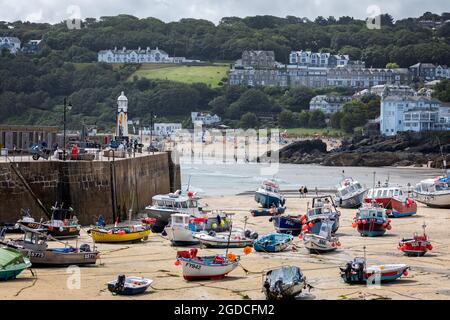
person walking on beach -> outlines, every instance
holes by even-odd
[[[304,198],[308,197],[307,196],[308,190],[306,186],[304,186],[303,190]]]
[[[304,186],[301,186],[299,190],[300,196],[300,198],[303,198],[304,192]]]

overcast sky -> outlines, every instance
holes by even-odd
[[[36,22],[45,22],[56,23],[71,18],[80,18],[95,17],[122,14],[130,14],[141,18],[148,17],[155,17],[164,21],[177,21],[182,18],[200,18],[209,20],[217,23],[223,16],[237,16],[241,17],[268,14],[283,17],[290,15],[312,19],[320,15],[327,17],[332,15],[337,17],[347,15],[357,18],[365,18],[369,16],[367,9],[374,4],[380,8],[382,13],[390,13],[396,19],[408,17],[416,17],[427,11],[438,13],[450,11],[450,6],[448,0],[315,0],[180,0],[30,0],[0,0],[0,21],[10,21],[22,20]]]

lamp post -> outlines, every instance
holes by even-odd
[[[67,98],[64,98],[64,108],[63,127],[63,160],[66,161],[66,117],[67,109],[70,111],[72,107],[71,101],[67,106]]]

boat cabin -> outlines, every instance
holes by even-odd
[[[404,196],[404,192],[398,187],[387,187],[385,188],[380,188],[370,189],[367,196],[367,199],[380,199],[397,198],[401,198]]]
[[[364,207],[359,210],[358,217],[358,219],[369,219],[386,220],[388,219],[386,214],[386,210],[384,208],[370,207]]]
[[[442,191],[449,191],[450,189],[450,182],[448,177],[439,177],[441,178],[433,179],[429,179],[422,181],[418,184],[416,186],[415,191],[419,193],[430,193]]]
[[[344,197],[347,195],[355,193],[364,190],[363,186],[358,182],[350,178],[351,179],[346,179],[342,182],[337,191],[338,196],[340,197]]]
[[[261,188],[265,190],[271,192],[278,193],[280,192],[279,185],[275,182],[271,180],[267,180],[262,183]]]
[[[155,207],[167,209],[193,209],[198,208],[199,204],[198,203],[198,198],[193,198],[185,196],[179,195],[176,196],[168,194],[170,195],[157,195],[152,198],[152,205]]]
[[[46,236],[43,234],[39,233],[39,231],[46,232],[45,230],[36,230],[37,232],[32,231],[25,229],[23,229],[24,235],[23,233],[23,238],[20,240],[15,241],[17,244],[22,246],[26,249],[28,249],[34,251],[42,251],[46,250],[48,246]]]

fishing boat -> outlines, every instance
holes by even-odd
[[[265,294],[267,300],[276,300],[293,299],[300,294],[304,289],[308,287],[306,280],[301,271],[300,268],[293,266],[282,266],[282,267],[271,269],[263,273],[263,284],[262,289]]]
[[[136,277],[127,277],[124,275],[119,275],[117,279],[109,282],[108,281],[107,286],[108,290],[114,294],[121,295],[132,295],[143,294],[150,286],[153,282],[153,280],[144,278]]]
[[[254,240],[253,246],[256,251],[261,252],[281,252],[285,250],[292,245],[294,239],[293,235],[276,233],[272,233],[262,237],[255,241]]]
[[[92,238],[95,243],[116,243],[135,242],[139,242],[147,239],[151,232],[150,228],[139,225],[131,225],[129,226],[120,226],[108,228],[94,228],[87,231],[87,232]]]
[[[181,264],[184,279],[188,281],[199,280],[215,280],[222,279],[226,276],[238,266],[240,261],[240,257],[233,254],[206,256],[201,257],[197,256],[198,250],[196,249],[192,249],[188,251],[181,251],[177,252],[177,260],[176,265]]]
[[[278,183],[273,180],[265,180],[257,190],[255,193],[255,201],[260,204],[263,208],[280,207],[284,207],[285,203],[285,199],[283,195],[281,195]]]
[[[254,241],[258,238],[258,234],[250,230],[236,230],[229,232],[218,233],[211,231],[208,233],[204,232],[196,233],[193,237],[206,247],[211,248],[243,248],[248,246],[252,246]]]
[[[81,226],[79,225],[78,220],[72,208],[65,208],[61,205],[56,204],[52,209],[51,219],[48,221],[43,221],[37,222],[31,215],[30,211],[23,211],[22,217],[17,223],[33,229],[45,229],[49,235],[56,239],[64,239],[75,238],[80,235]]]
[[[357,181],[350,177],[349,177],[342,180],[337,188],[336,198],[335,199],[336,203],[338,203],[340,207],[345,208],[356,208],[360,206],[364,201],[364,199],[368,191],[368,189],[364,187]]]
[[[383,208],[387,209],[387,215],[396,218],[406,217],[414,215],[417,213],[417,203],[413,199],[408,196],[407,192],[405,192],[399,187],[392,187],[387,184],[383,187],[378,187],[370,189],[365,200],[366,203],[371,203],[374,201],[380,204]]]
[[[433,249],[432,244],[431,244],[425,231],[427,225],[423,224],[423,235],[418,235],[416,232],[411,239],[403,239],[399,242],[398,249],[405,253],[405,255],[410,256],[420,257],[425,255],[428,251]]]
[[[260,217],[275,216],[279,215],[284,214],[284,213],[286,209],[285,207],[271,207],[273,208],[268,208],[254,209],[249,212],[255,217]]]
[[[405,264],[391,264],[366,266],[366,258],[357,257],[352,261],[348,262],[344,267],[340,267],[340,274],[344,282],[351,284],[366,284],[364,283],[375,284],[378,282],[386,282],[393,281],[399,278],[403,275],[407,276],[409,267]]]
[[[320,231],[318,234],[307,233],[302,236],[305,248],[306,248],[312,253],[324,253],[333,251],[337,249],[341,244],[337,236],[332,236],[332,227],[334,222],[330,220],[326,221],[322,221]]]
[[[10,248],[18,250],[28,257],[34,267],[61,267],[73,265],[81,266],[88,265],[93,265],[99,257],[99,253],[96,249],[92,250],[88,244],[84,244],[77,248],[64,244],[64,247],[54,248],[48,248],[48,240],[59,241],[48,234],[46,234],[46,230],[32,229],[22,225],[20,226],[24,233],[22,239],[5,241],[7,240],[1,238],[0,243]]]
[[[201,243],[197,238],[193,237],[195,233],[200,231],[198,227],[200,223],[204,223],[203,218],[194,218],[187,214],[172,214],[171,219],[169,223],[164,230],[166,235],[173,245],[181,246],[188,245],[193,245]]]
[[[31,263],[29,259],[25,256],[18,250],[11,248],[0,248],[0,280],[4,281],[6,280],[10,280],[14,279],[24,270],[31,267]]]
[[[391,221],[392,220],[388,219],[386,212],[388,210],[384,208],[379,204],[373,201],[372,203],[366,203],[359,209],[357,214],[354,218],[352,225],[352,227],[357,229],[361,236],[374,237],[381,236],[385,234],[387,230],[391,230]]]
[[[298,236],[302,231],[302,216],[275,216],[269,219],[269,221],[273,222],[274,227],[277,232],[283,234],[290,234],[294,236]]]
[[[318,196],[313,198],[311,207],[308,206],[306,215],[300,218],[302,224],[301,231],[311,234],[319,234],[321,229],[322,221],[332,221],[332,234],[335,234],[339,228],[340,224],[340,217],[341,213],[337,208],[332,197],[328,195],[326,196]]]
[[[415,200],[426,205],[430,207],[439,208],[450,208],[450,180],[448,175],[437,177],[438,178],[424,180],[417,184],[413,192]]]

